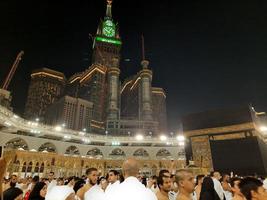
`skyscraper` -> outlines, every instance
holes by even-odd
[[[120,60],[121,56],[120,52],[122,43],[119,33],[118,23],[115,22],[112,17],[112,0],[107,1],[106,15],[103,20],[101,19],[96,32],[96,36],[91,36],[94,41],[93,46],[92,63],[85,71],[76,73],[67,80],[64,94],[74,98],[79,98],[92,103],[92,114],[89,127],[91,132],[103,134],[131,134],[142,133],[147,135],[158,134],[162,131],[166,131],[166,101],[165,103],[166,94],[162,88],[152,88],[152,70],[149,66],[149,62],[143,57],[141,64],[140,71],[135,75],[127,79],[121,84],[119,77],[121,72],[120,69]],[[35,99],[33,97],[29,99]]]
[[[46,68],[42,68],[40,69],[34,70],[31,75],[31,82],[29,87],[28,92],[27,100],[25,110],[25,117],[28,119],[33,119],[38,118],[41,120],[45,119],[44,118],[47,107],[53,103],[57,100],[62,96],[65,85],[66,78],[65,77],[63,73],[53,70]]]

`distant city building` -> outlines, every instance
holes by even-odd
[[[120,73],[120,51],[122,43],[120,38],[118,24],[112,19],[111,8],[111,1],[108,1],[106,12],[106,16],[100,22],[95,36],[93,45],[92,64],[85,71],[76,73],[67,80],[65,86],[64,95],[85,100],[92,103],[92,117],[89,123],[90,131],[95,133],[117,135],[126,134],[131,135],[139,133],[147,135],[151,135],[166,131],[166,94],[162,88],[153,88],[151,84],[152,80],[152,71],[149,67],[149,61],[142,59],[140,70],[136,75],[126,80],[122,85],[119,79]],[[38,117],[43,116],[47,107],[56,101],[59,97],[55,97],[53,101],[45,101],[43,96],[39,94],[42,91],[51,96],[55,96],[54,94],[50,94],[52,91],[45,88],[32,92],[35,88],[31,82],[26,109],[28,116],[34,117],[38,113]],[[65,82],[57,79],[58,86],[63,88]],[[66,124],[67,127],[77,127],[72,124],[70,125]],[[45,102],[44,106],[40,102],[41,100]],[[52,119],[45,119],[51,123]],[[48,117],[53,115],[46,115]],[[60,96],[63,94],[60,92]],[[64,76],[61,72],[62,77]]]
[[[152,103],[153,117],[154,121],[160,122],[159,123],[159,130],[160,132],[164,132],[167,131],[167,122],[166,105],[166,95],[165,91],[161,88],[152,87]]]
[[[48,108],[46,112],[45,122],[51,125],[57,125],[64,126],[67,128],[75,130],[85,131],[89,131],[90,129],[90,122],[92,119],[92,117],[93,103],[85,100],[84,99],[76,98],[68,96],[64,96],[50,106]]]
[[[0,88],[0,105],[5,107],[11,110],[12,110],[11,104],[11,100],[12,98],[10,92],[10,91],[3,89]]]
[[[59,99],[62,95],[64,90],[65,84],[66,79],[63,73],[46,68],[41,68],[43,69],[38,69],[33,71],[31,75],[31,79],[30,86],[29,85],[27,100],[25,110],[25,117],[28,119],[33,119],[38,118],[43,121],[45,115],[46,109],[53,103]]]

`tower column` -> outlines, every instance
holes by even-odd
[[[152,98],[151,87],[152,75],[152,71],[148,69],[148,64],[150,63],[146,60],[144,60],[140,63],[143,67],[144,68],[140,71],[141,85],[140,83],[141,95],[141,104],[138,104],[142,107],[140,108],[141,112],[141,116],[142,120],[146,120],[149,121],[153,120],[152,113]]]
[[[108,76],[108,111],[107,118],[110,120],[114,120],[118,119],[119,115],[118,101],[119,89],[118,91],[119,83],[119,78],[120,70],[118,66],[118,60],[117,58],[113,58],[113,66],[108,68],[108,72],[107,70]]]

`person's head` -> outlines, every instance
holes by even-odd
[[[75,192],[76,193],[82,186],[83,188],[84,183],[85,185],[85,180],[83,179],[78,179],[75,183],[73,187],[73,189]]]
[[[216,179],[219,180],[221,179],[221,175],[220,172],[216,171],[212,171],[210,174],[211,177]]]
[[[176,183],[178,184],[179,190],[180,191],[182,191],[188,193],[192,193],[194,190],[194,177],[192,172],[188,170],[184,169],[181,169],[177,171],[176,175],[175,179],[176,177]]]
[[[16,175],[12,175],[10,179],[10,187],[15,187],[18,180],[17,176]]]
[[[54,172],[51,171],[48,176],[48,180],[51,181],[54,179]]]
[[[23,200],[23,191],[20,189],[16,187],[12,187],[4,191],[3,195],[3,199],[6,200]]]
[[[79,179],[78,177],[72,176],[68,178],[66,183],[64,183],[71,187],[73,187],[75,184]]]
[[[108,182],[112,184],[116,182],[118,179],[119,181],[119,172],[115,170],[110,170],[108,174]]]
[[[108,183],[108,182],[105,177],[100,177],[99,182],[100,187],[105,191],[106,187],[107,189]]]
[[[202,185],[204,177],[206,176],[202,174],[201,175],[197,175],[196,178],[196,185]]]
[[[33,189],[30,194],[29,199],[29,200],[34,199],[44,199],[46,195],[47,191],[47,187],[46,183],[42,182],[37,182],[33,188]]]
[[[98,177],[98,170],[95,168],[89,168],[86,170],[86,174],[89,180],[89,182],[91,185],[95,185],[97,183]]]
[[[223,182],[228,182],[229,184],[230,180],[230,176],[227,174],[223,174],[222,179]]]
[[[172,187],[171,183],[171,179],[170,176],[166,176],[162,175],[163,176],[159,176],[157,180],[157,183],[159,188],[161,192],[165,192],[168,193],[171,189],[171,185]]]
[[[159,171],[159,176],[165,175],[166,176],[170,176],[170,174],[169,170],[165,169],[163,169]]]
[[[267,191],[264,189],[263,184],[261,181],[255,178],[249,177],[242,179],[239,184],[240,189],[242,194],[245,196],[246,200],[267,200]]]
[[[39,178],[40,180],[39,176],[35,176],[32,178],[32,182],[35,183],[39,182]]]
[[[64,185],[64,179],[61,177],[57,179],[57,185]]]
[[[231,189],[234,195],[242,195],[241,190],[240,192],[239,184],[241,180],[239,177],[235,177],[230,180]]]
[[[125,178],[132,176],[137,177],[139,173],[139,168],[137,160],[133,158],[129,158],[125,161],[124,162],[122,166],[122,171]]]

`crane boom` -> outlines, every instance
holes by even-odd
[[[7,89],[12,79],[17,68],[20,61],[21,60],[24,53],[24,51],[19,51],[21,52],[17,55],[16,59],[13,64],[10,71],[9,72],[3,84],[2,89],[8,90]]]

